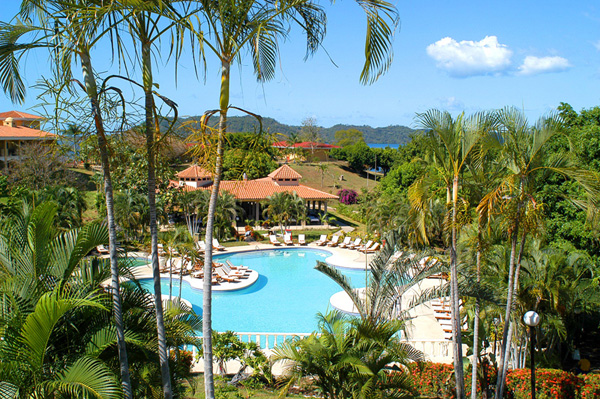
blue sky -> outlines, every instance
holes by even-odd
[[[600,4],[594,1],[552,1],[538,2],[505,0],[501,2],[426,0],[396,2],[402,23],[394,42],[394,62],[388,73],[371,86],[360,85],[359,77],[363,61],[365,26],[364,13],[354,1],[337,1],[334,5],[327,4],[328,30],[323,49],[304,63],[304,39],[296,28],[282,45],[278,73],[272,82],[257,84],[247,59],[232,68],[231,104],[285,123],[298,125],[307,117],[314,117],[318,124],[326,127],[339,123],[378,126],[400,124],[414,127],[414,114],[432,108],[469,113],[512,105],[524,109],[532,121],[556,108],[561,101],[568,102],[577,110],[600,105]],[[196,79],[190,57],[179,61],[179,81],[174,82],[173,64],[155,66],[161,92],[179,105],[180,115],[199,115],[218,106],[219,67],[210,57],[205,79]],[[43,52],[26,58],[27,83],[33,86],[40,74],[46,73],[47,56]],[[27,111],[36,104],[36,90],[30,90],[25,106],[13,105],[4,95],[0,96],[0,110],[19,109]],[[17,1],[4,6],[3,16],[15,14]],[[98,48],[98,58],[108,58],[105,49]],[[105,64],[97,69],[108,71],[111,65]]]

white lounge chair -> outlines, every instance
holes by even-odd
[[[341,243],[339,245],[340,248],[346,248],[350,245],[351,237],[349,236],[347,236],[343,239],[345,240]]]
[[[338,243],[340,236],[338,235],[334,235],[332,238],[332,239],[327,245],[331,247],[335,247],[339,244]]]
[[[276,246],[280,246],[282,243],[278,240],[277,239],[275,235],[270,235],[270,240],[271,244],[275,245]]]
[[[201,254],[205,252],[206,248],[205,242],[203,241],[199,241],[198,243],[197,241],[196,247],[199,252]]]
[[[294,245],[292,238],[290,233],[286,233],[284,236],[284,243],[289,246],[290,245]]]
[[[348,246],[348,250],[349,249],[353,250],[358,248],[359,247],[362,240],[361,238],[356,238],[354,242]]]
[[[213,248],[219,251],[225,251],[225,247],[220,244],[218,240],[219,239],[213,238]]]
[[[327,236],[328,235],[322,234],[319,240],[314,243],[319,246],[324,246],[328,243]]]
[[[236,277],[228,275],[222,268],[218,268],[217,267],[216,272],[219,278],[228,282],[239,282],[239,277]]]
[[[228,275],[233,277],[244,278],[248,278],[250,273],[246,273],[245,271],[232,270],[227,264],[223,264],[221,267],[225,272]]]
[[[298,244],[301,245],[307,245],[305,238],[305,234],[299,234],[298,239]]]
[[[372,243],[372,245],[361,250],[359,249],[360,252],[367,253],[372,253],[377,251],[378,250],[379,250],[380,243],[376,242],[374,243]]]
[[[103,255],[104,254],[109,254],[110,250],[103,245],[98,245],[96,248],[99,254]]]
[[[246,266],[241,266],[243,265],[237,266],[233,265],[231,261],[230,260],[226,260],[226,264],[228,265],[230,269],[235,270],[245,270],[243,271],[250,269]]]
[[[373,241],[371,240],[369,240],[366,245],[363,245],[357,248],[358,251],[362,252],[366,249],[370,247],[373,243]]]

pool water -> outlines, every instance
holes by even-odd
[[[228,259],[235,265],[243,265],[257,271],[260,275],[256,283],[242,290],[223,292],[213,291],[212,315],[213,329],[219,331],[289,333],[310,333],[316,329],[316,316],[317,312],[326,313],[330,308],[329,301],[331,296],[342,289],[329,278],[314,269],[317,261],[323,261],[332,254],[323,250],[299,248],[265,250],[234,254],[221,254],[213,256],[216,262],[223,262]],[[202,313],[202,290],[193,289],[185,280],[182,287],[182,298],[189,300],[197,313]],[[365,286],[365,272],[360,270],[338,269],[349,278],[354,286]],[[169,289],[168,279],[162,279],[162,295],[168,295]],[[152,292],[152,279],[141,280],[142,286]],[[173,295],[179,295],[179,280],[173,279]]]

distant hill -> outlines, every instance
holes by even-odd
[[[328,128],[321,128],[320,133],[324,142],[333,143],[335,132],[341,130],[356,129],[363,132],[366,143],[389,144],[406,144],[410,139],[409,135],[417,131],[406,126],[396,125],[374,128],[366,125],[362,126],[341,124],[338,124]],[[228,132],[251,132],[258,129],[258,122],[252,116],[232,116],[228,118]],[[265,117],[263,120],[263,129],[273,133],[280,133],[286,135],[295,132],[301,132],[301,126],[295,126],[280,123],[272,118]],[[200,116],[182,119],[178,125],[194,119],[199,120]],[[218,115],[211,119],[215,125],[218,121]]]

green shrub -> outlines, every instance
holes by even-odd
[[[7,196],[9,192],[8,185],[8,177],[4,175],[0,175],[0,197],[5,196]]]

